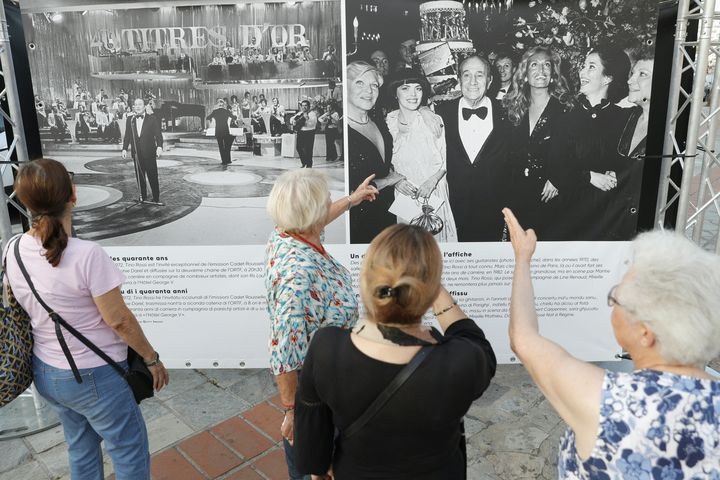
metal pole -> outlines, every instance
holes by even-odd
[[[684,232],[687,227],[687,221],[691,186],[692,182],[701,116],[703,107],[704,83],[711,43],[711,36],[715,4],[715,0],[704,0],[703,5],[703,14],[699,24],[698,45],[695,56],[696,62],[693,89],[691,99],[689,119],[682,178],[676,223],[676,230]]]
[[[670,83],[668,94],[668,106],[664,133],[663,154],[656,209],[655,224],[661,228],[664,226],[665,215],[668,204],[669,184],[671,169],[674,158],[670,157],[675,151],[674,132],[675,132],[678,109],[678,100],[680,92],[682,73],[682,67],[684,59],[683,48],[687,35],[688,16],[690,0],[679,0],[675,37],[673,48],[673,60]]]
[[[0,440],[21,437],[42,431],[53,427],[59,424],[58,417],[41,396],[37,392],[33,385],[31,389],[4,407],[0,412]],[[24,126],[20,106],[16,79],[4,6],[0,4],[0,63],[6,89],[1,93],[7,97],[9,115],[2,111],[2,117],[12,126],[14,137],[10,143],[10,147],[5,154],[5,159],[9,160],[14,150],[20,163],[29,161],[29,156],[24,136]],[[5,193],[4,184],[0,190],[0,238],[3,248],[12,236],[12,227],[8,211],[9,199]],[[8,168],[6,163],[3,167]]]
[[[720,107],[720,59],[716,58],[712,88],[710,94],[710,100],[709,105],[710,109],[709,118],[709,122],[705,150],[700,177],[700,181],[697,204],[699,208],[706,202],[706,194],[708,189],[709,173],[714,164],[718,169],[717,160],[716,142],[717,140],[717,131],[719,124],[720,114],[717,112]],[[699,212],[693,233],[693,239],[696,243],[700,244],[705,221],[705,214],[706,208]]]

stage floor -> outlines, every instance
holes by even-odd
[[[90,151],[79,149],[75,151],[67,148],[47,151],[46,156],[62,162],[75,174],[74,180],[78,190],[78,203],[74,212],[73,225],[78,237],[97,241],[106,246],[172,245],[249,245],[265,243],[274,225],[264,209],[267,199],[276,178],[285,171],[301,167],[299,159],[293,158],[255,156],[251,153],[232,150],[232,164],[226,167],[221,166],[218,152],[185,148],[176,148],[164,153],[158,160],[161,205],[141,204],[137,202],[140,197],[132,159],[122,159],[117,151]],[[328,175],[332,198],[344,196],[344,165],[340,162],[327,163],[323,158],[314,158],[314,167]],[[345,221],[341,219],[328,226],[325,233],[325,243],[345,243],[346,233]]]

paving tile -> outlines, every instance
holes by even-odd
[[[215,434],[246,459],[252,458],[267,450],[273,446],[273,443],[260,433],[244,420],[239,417],[233,417],[212,428],[211,432]]]
[[[203,475],[191,464],[175,449],[170,449],[153,457],[151,465],[151,475],[154,480],[205,480],[205,476]]]
[[[176,395],[165,403],[180,414],[185,422],[196,430],[200,430],[246,410],[250,405],[245,401],[217,387],[208,382]]]
[[[202,432],[181,442],[177,447],[181,450],[198,466],[206,473],[213,478],[223,474],[242,464],[243,460],[239,456],[234,453],[208,432]]]
[[[283,408],[283,404],[280,397],[279,393],[266,400],[269,402],[282,409]]]
[[[170,383],[160,391],[155,394],[158,399],[163,400],[169,399],[181,393],[191,389],[208,381],[207,378],[196,371],[191,369],[173,369],[169,371],[170,377]]]
[[[277,442],[283,441],[280,432],[280,428],[284,415],[278,408],[268,402],[264,402],[257,405],[251,409],[243,413],[241,416],[250,422],[272,438]]]
[[[288,471],[283,450],[278,448],[263,456],[253,463],[256,469],[263,473],[267,477],[271,480],[285,480],[288,476]]]
[[[224,478],[224,480],[263,480],[264,478],[254,470],[249,467],[245,467],[240,470]]]
[[[18,467],[0,474],[0,480],[49,480],[50,477],[38,461],[31,461],[30,463],[26,463]],[[1,445],[7,445],[4,441]]]
[[[269,370],[263,369],[254,375],[248,376],[241,379],[229,387],[228,390],[242,399],[251,405],[257,404],[276,394],[277,390],[273,376]]]
[[[171,413],[169,409],[165,407],[160,399],[156,398],[151,398],[143,401],[140,405],[141,412],[144,420],[147,423]]]
[[[198,371],[209,379],[209,380],[222,388],[227,388],[247,377],[256,375],[263,369],[202,369]]]
[[[47,469],[53,478],[59,478],[69,474],[69,464],[67,444],[63,443],[44,452],[36,454],[35,458],[41,462]]]
[[[0,472],[11,470],[27,462],[31,459],[31,452],[25,445],[21,439],[4,440],[0,445],[2,448],[3,452],[0,456]]]
[[[536,456],[524,453],[510,452],[503,452],[500,454],[491,454],[488,459],[495,467],[497,475],[500,479],[515,480],[537,480],[542,478],[542,470],[545,464],[545,460]]]
[[[194,430],[184,423],[175,414],[169,414],[146,423],[148,433],[150,453],[155,453],[194,433]]]
[[[25,439],[36,453],[40,453],[60,444],[65,442],[65,440],[62,425],[57,426],[39,433],[27,436]]]

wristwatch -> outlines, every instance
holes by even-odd
[[[146,366],[147,367],[151,367],[157,365],[160,361],[160,357],[158,352],[155,352],[155,359],[149,362],[144,362]]]

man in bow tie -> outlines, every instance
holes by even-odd
[[[157,164],[157,157],[162,154],[163,138],[159,119],[154,115],[146,113],[145,102],[142,98],[137,98],[133,104],[133,115],[127,115],[126,126],[122,154],[123,159],[127,158],[127,151],[130,146],[135,165],[136,173],[141,196],[140,200],[143,202],[147,201],[147,195],[146,176],[152,192],[152,203],[159,203],[159,186]]]
[[[462,61],[459,67],[458,78],[463,97],[438,105],[437,112],[444,121],[447,150],[447,176],[450,204],[457,228],[459,242],[501,241],[502,237],[503,219],[501,212],[505,202],[503,195],[506,179],[506,163],[509,126],[499,105],[485,94],[493,81],[491,65],[487,59],[473,55]]]
[[[499,76],[500,83],[495,98],[498,100],[502,100],[505,96],[510,91],[512,78],[516,69],[512,58],[508,52],[500,52],[496,57],[495,62],[495,66]]]

